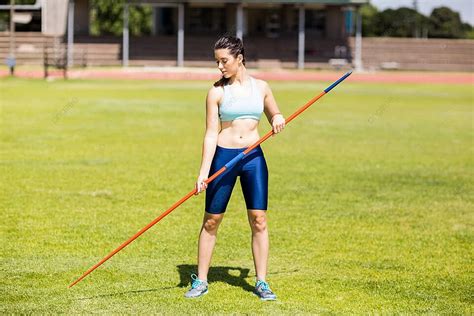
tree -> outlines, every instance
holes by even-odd
[[[360,13],[362,17],[362,35],[365,36],[371,37],[372,36],[377,36],[377,34],[375,34],[374,21],[375,16],[380,13],[376,7],[369,3],[364,5],[360,8]]]
[[[90,4],[91,6],[91,34],[96,35],[121,35],[123,30],[123,13],[125,0],[91,0]],[[151,33],[151,8],[147,6],[133,5],[135,6],[129,6],[129,24],[130,34],[137,36]]]
[[[388,9],[381,12],[374,6],[369,3],[361,7],[360,12],[362,16],[362,32],[363,36],[412,37],[427,37],[454,38],[474,38],[474,29],[470,24],[462,22],[458,13],[446,7],[435,8],[429,17],[424,16],[413,9],[404,7],[397,9]]]
[[[404,7],[395,10],[393,9],[388,9],[381,12],[374,16],[373,26],[374,32],[377,36],[406,37],[419,37],[422,29],[427,28],[429,23],[427,18],[413,9]]]
[[[429,35],[430,37],[447,38],[463,38],[466,34],[472,27],[467,28],[461,21],[459,13],[454,11],[447,7],[434,8],[430,16],[430,22]]]
[[[467,39],[474,39],[474,29],[471,25],[467,23],[463,23],[464,35],[463,37]]]

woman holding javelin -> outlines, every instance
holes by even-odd
[[[279,110],[270,88],[266,82],[252,77],[246,71],[243,42],[238,38],[224,35],[214,44],[214,53],[217,65],[223,77],[211,87],[207,95],[206,104],[206,130],[203,144],[202,159],[199,175],[196,182],[197,194],[207,189],[205,212],[199,238],[198,255],[198,275],[192,275],[192,287],[184,296],[190,298],[202,296],[208,292],[207,276],[219,226],[222,220],[236,180],[239,175],[246,205],[248,218],[252,233],[252,250],[256,274],[255,294],[263,300],[275,300],[276,296],[271,290],[266,280],[269,243],[266,214],[268,194],[268,170],[262,150],[259,146],[249,153],[231,169],[222,174],[207,186],[204,181],[228,162],[258,140],[259,136],[257,128],[263,111],[276,134],[285,128],[285,120]]]

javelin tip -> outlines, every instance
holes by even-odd
[[[323,91],[326,93],[328,93],[330,91],[349,76],[352,74],[352,70],[349,71],[336,81]]]

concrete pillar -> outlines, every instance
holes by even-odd
[[[16,47],[15,38],[15,26],[14,17],[15,13],[14,9],[15,5],[15,0],[10,0],[10,18],[9,39],[9,56],[7,59],[7,63],[9,67],[11,77],[12,76],[14,76],[14,69],[16,64],[15,53],[15,45]]]
[[[298,30],[299,28],[298,37],[298,68],[300,69],[304,69],[305,41],[305,9],[303,5],[302,4],[299,8],[299,19],[298,21],[299,25]]]
[[[242,41],[243,37],[243,7],[241,3],[240,2],[237,6],[236,11],[236,37],[240,38]]]
[[[354,62],[355,70],[357,71],[361,71],[363,70],[362,57],[362,16],[360,12],[361,11],[357,11],[357,15],[356,13],[357,19],[356,29],[355,48],[355,58]]]
[[[67,64],[68,68],[73,66],[74,46],[74,4],[75,6],[74,0],[70,0],[69,2],[68,13],[68,19],[67,40]]]
[[[183,67],[184,63],[184,16],[185,10],[184,5],[185,4],[181,3],[178,6],[178,23],[177,54],[177,66],[179,67]]]
[[[123,52],[122,63],[123,67],[128,67],[129,63],[129,5],[125,3],[124,7],[123,18],[124,19],[123,24],[123,49],[122,54]]]

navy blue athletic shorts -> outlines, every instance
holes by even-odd
[[[229,202],[234,185],[238,176],[240,176],[240,181],[247,209],[267,210],[268,196],[268,171],[262,148],[258,146],[246,155],[234,166],[229,170],[218,176],[215,180],[208,184],[206,191],[206,212],[214,214],[219,214],[224,213]],[[209,176],[215,173],[236,156],[243,152],[246,148],[231,149],[217,146],[216,151],[211,166]]]

